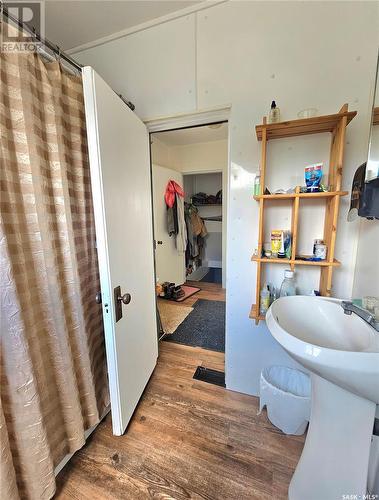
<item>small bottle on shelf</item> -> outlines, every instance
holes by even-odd
[[[269,124],[270,123],[276,123],[280,122],[280,109],[276,106],[276,102],[274,101],[272,101],[268,119]]]

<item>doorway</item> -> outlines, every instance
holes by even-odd
[[[226,224],[227,204],[226,194],[228,163],[228,122],[217,123],[151,133],[151,157],[157,298],[161,340],[225,353]]]

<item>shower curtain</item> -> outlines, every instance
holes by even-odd
[[[101,306],[95,304],[95,295],[100,289],[86,137],[84,107],[81,77],[71,75],[63,70],[59,62],[48,63],[37,54],[25,53],[3,55],[1,59],[0,117],[1,121],[1,142],[0,201],[1,209],[0,242],[1,326],[0,489],[0,498],[9,500],[24,498],[36,500],[51,498],[55,491],[54,469],[66,454],[76,451],[84,444],[84,432],[99,421],[109,402]]]

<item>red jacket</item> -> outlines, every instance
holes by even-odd
[[[170,208],[172,208],[174,204],[175,200],[175,195],[177,194],[182,197],[184,197],[184,192],[181,186],[171,179],[167,184],[165,194],[165,199],[166,205]]]

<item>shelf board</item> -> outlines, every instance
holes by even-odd
[[[329,192],[303,193],[294,193],[278,194],[274,194],[254,195],[253,197],[257,202],[261,199],[266,199],[270,200],[279,199],[293,199],[295,198],[310,199],[329,198],[335,196],[345,196],[350,193],[347,191],[327,191]]]
[[[288,264],[291,264],[292,261],[290,259],[282,258],[270,258],[264,257],[258,258],[258,257],[253,255],[251,258],[252,261],[266,263]]]
[[[333,260],[333,262],[326,261],[309,261],[298,259],[293,260],[289,259],[277,258],[271,258],[263,257],[259,258],[253,255],[251,258],[252,261],[264,263],[297,265],[316,266],[326,267],[331,266],[336,267],[342,264],[336,259]]]
[[[251,307],[250,313],[249,316],[250,319],[259,320],[265,320],[265,315],[258,315],[257,317],[257,309],[255,304],[254,303]]]
[[[215,206],[219,207],[223,205],[219,203],[207,204],[194,204],[196,203],[192,204],[196,207],[210,207]]]
[[[343,117],[347,116],[347,124],[356,116],[357,112],[355,111],[349,112],[347,111],[330,115],[319,116],[310,118],[293,120],[270,124],[262,124],[256,126],[256,133],[258,141],[262,141],[262,130],[266,128],[267,140],[298,136],[319,133],[332,132]]]

